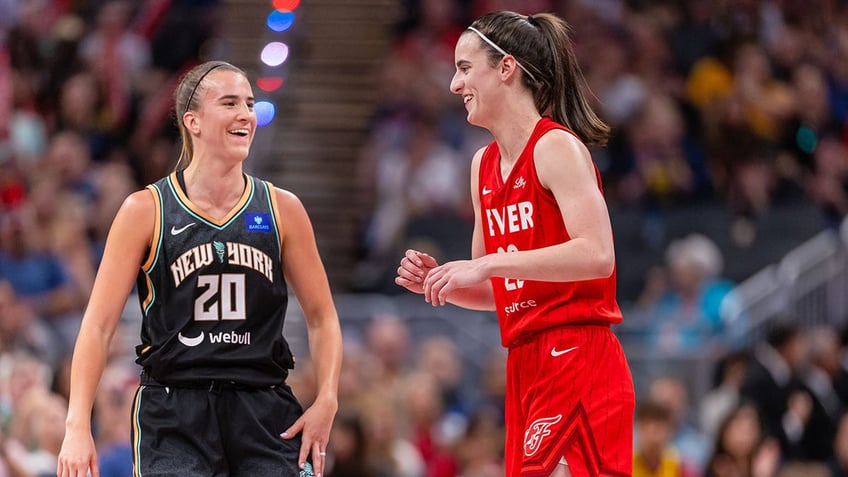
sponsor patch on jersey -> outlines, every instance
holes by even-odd
[[[269,213],[248,213],[244,214],[246,230],[249,232],[271,232],[271,217]]]

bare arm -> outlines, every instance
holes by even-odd
[[[583,144],[567,132],[557,130],[543,136],[537,144],[534,156],[538,175],[542,185],[552,191],[572,240],[536,250],[519,251],[514,253],[488,255],[484,266],[490,276],[509,277],[530,280],[557,281],[572,281],[596,279],[607,277],[612,273],[615,261],[612,230],[606,204],[598,185],[590,154]]]
[[[97,460],[91,433],[90,420],[95,393],[106,362],[109,345],[153,234],[155,215],[155,205],[150,192],[145,190],[134,193],[126,199],[115,217],[108,236],[103,256],[76,343],[72,362],[69,405],[65,437],[60,454],[57,475],[62,476],[85,476],[90,467],[93,476],[97,476]]]
[[[576,281],[608,277],[614,269],[615,261],[611,227],[605,201],[598,186],[593,164],[588,151],[582,143],[565,131],[552,131],[540,139],[533,154],[539,179],[542,185],[550,190],[555,197],[571,240],[539,249],[481,255],[469,261],[450,262],[435,268],[427,274],[424,284],[426,299],[435,305],[442,305],[447,301],[451,301],[456,291],[488,280],[492,277],[508,277],[527,280],[550,281]]]
[[[303,430],[300,463],[304,462],[311,451],[315,474],[323,473],[324,456],[320,454],[326,450],[333,419],[338,407],[337,393],[342,357],[342,340],[338,316],[332,298],[326,273],[318,252],[311,223],[302,203],[291,193],[277,189],[276,193],[283,226],[283,266],[287,281],[292,288],[303,310],[307,325],[310,352],[315,368],[317,387],[317,399],[300,419],[286,431],[286,437],[292,437]]]

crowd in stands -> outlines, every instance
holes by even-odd
[[[750,0],[727,2],[704,0],[607,0],[601,1],[436,0],[411,2],[409,20],[401,24],[382,75],[380,113],[375,117],[362,163],[363,190],[372,191],[373,212],[364,231],[362,281],[378,291],[391,292],[390,272],[372,265],[386,263],[411,243],[425,242],[436,255],[449,259],[466,254],[470,227],[468,172],[472,153],[491,139],[486,131],[467,125],[462,101],[447,88],[455,69],[453,46],[466,25],[483,11],[506,8],[525,13],[544,11],[559,13],[574,26],[572,34],[585,76],[596,100],[595,108],[613,129],[609,146],[591,151],[602,174],[615,229],[625,236],[624,225],[615,222],[618,211],[637,211],[639,221],[637,234],[626,238],[649,252],[662,251],[681,231],[669,229],[668,214],[696,206],[720,207],[730,218],[726,227],[710,237],[744,252],[769,246],[758,223],[764,214],[785,204],[806,204],[818,211],[821,227],[838,225],[848,210],[848,165],[844,124],[848,110],[848,34],[845,5],[836,1],[815,2]],[[639,294],[622,286],[627,301]]]
[[[369,290],[384,291],[401,250],[414,243],[442,259],[466,257],[470,246],[469,162],[474,151],[489,141],[486,131],[467,125],[461,101],[446,87],[454,71],[454,44],[468,22],[486,10],[555,11],[575,26],[573,34],[586,77],[597,99],[596,108],[615,131],[608,148],[591,151],[602,173],[610,209],[637,209],[643,216],[639,239],[645,247],[662,250],[667,261],[648,271],[625,326],[660,354],[696,348],[712,338],[732,335],[719,310],[732,299],[732,283],[722,277],[723,252],[703,234],[672,237],[664,227],[666,212],[708,202],[725,208],[735,217],[728,234],[741,248],[755,243],[757,216],[782,203],[804,200],[819,205],[825,224],[836,226],[848,211],[848,6],[836,0],[654,0],[423,0],[406,3],[408,16],[399,26],[379,83],[381,103],[360,161],[359,181],[374,211],[363,228],[361,280]],[[181,73],[215,51],[220,5],[216,0],[0,0],[0,477],[52,476],[64,429],[69,356],[109,225],[124,196],[172,170],[178,147],[170,95]],[[708,393],[694,396],[691,375],[657,375],[638,383],[634,476],[804,477],[848,475],[848,335],[835,326],[804,330],[789,322],[773,327],[764,342],[741,346],[728,338]],[[413,337],[402,316],[375,316],[361,341],[346,339],[339,412],[328,448],[329,477],[502,477],[504,353],[494,341],[487,366],[470,375],[457,342],[449,337]],[[129,358],[140,323],[132,320],[118,336],[95,403],[95,430],[103,477],[131,476],[128,415],[139,372]],[[314,392],[309,359],[301,356],[290,380],[298,397],[308,405]]]
[[[180,146],[172,114],[172,91],[182,73],[216,49],[219,7],[216,0],[156,0],[141,2],[122,0],[13,0],[0,2],[0,476],[29,477],[55,475],[57,455],[64,431],[70,354],[93,281],[106,233],[118,208],[128,194],[170,171]],[[138,380],[138,371],[128,358],[134,345],[116,337],[113,356],[96,400],[97,436],[103,476],[129,476],[129,408]]]

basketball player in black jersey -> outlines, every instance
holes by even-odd
[[[337,391],[342,352],[339,322],[307,213],[296,196],[242,172],[257,125],[252,89],[244,72],[228,63],[216,61],[202,64],[189,71],[176,90],[176,110],[184,147],[175,173],[126,198],[112,225],[104,255],[74,351],[68,419],[57,471],[58,477],[98,476],[97,458],[90,425],[92,402],[107,357],[107,350],[129,293],[137,281],[143,319],[137,362],[142,366],[142,380],[134,401],[132,418],[134,476],[197,476],[304,477],[323,473],[326,446],[337,407]],[[282,333],[289,283],[304,311],[308,327],[310,352],[315,366],[318,396],[305,413],[285,382],[294,361]]]

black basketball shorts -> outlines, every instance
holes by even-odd
[[[311,464],[300,470],[298,464],[301,439],[299,435],[289,440],[279,437],[304,411],[286,384],[268,388],[225,388],[173,387],[144,384],[136,392],[132,416],[132,433],[134,476],[143,477],[179,476],[186,477],[312,477]]]

